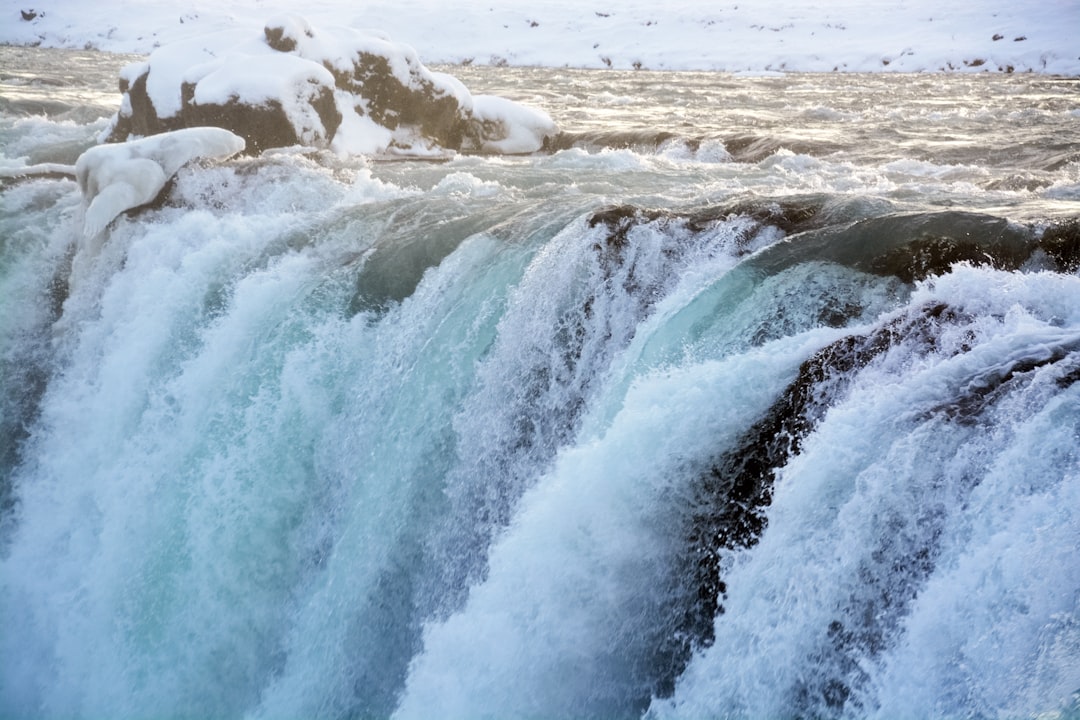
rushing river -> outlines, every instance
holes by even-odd
[[[501,95],[545,109],[564,132],[536,156],[390,162],[320,153],[281,152],[183,168],[160,205],[118,217],[98,248],[80,241],[81,194],[66,176],[4,181],[0,209],[0,713],[3,718],[493,718],[1080,717],[1080,81],[1029,75],[733,75],[463,67],[447,69],[473,91]],[[6,162],[73,164],[117,110],[116,55],[0,48],[0,144]]]

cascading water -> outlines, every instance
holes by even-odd
[[[528,157],[462,157],[446,163],[394,162],[283,153],[183,168],[161,206],[119,217],[98,250],[78,244],[81,200],[74,182],[53,177],[5,184],[0,212],[0,500],[0,717],[502,717],[1075,717],[1080,711],[1080,239],[1075,81],[939,77],[941,95],[921,106],[897,78],[861,78],[858,104],[840,80],[459,69],[473,87],[516,82],[568,130],[548,152]],[[1,119],[5,155],[71,162],[103,126],[102,119],[27,116],[10,104]],[[625,126],[608,131],[574,118],[575,107],[620,98],[631,82],[640,107],[617,103]],[[656,124],[678,101],[693,118],[694,134]],[[1022,141],[1009,121],[1020,105],[1030,125]],[[990,92],[1005,100],[981,114],[971,108]],[[754,111],[760,124],[733,130]],[[722,101],[738,92],[738,113]]]

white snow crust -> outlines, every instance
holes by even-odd
[[[121,213],[153,201],[171,177],[184,165],[196,159],[224,159],[244,150],[245,141],[227,130],[210,127],[177,130],[123,143],[99,145],[86,150],[77,160],[74,170],[85,204],[84,235],[88,240],[99,234]]]
[[[415,48],[427,64],[460,63],[746,72],[811,71],[960,72],[1027,72],[1080,75],[1080,0],[955,0],[945,3],[932,0],[675,0],[659,3],[652,0],[461,0],[452,4],[436,0],[364,0],[309,0],[300,7],[288,0],[189,0],[181,4],[165,0],[37,0],[20,4],[14,0],[3,0],[0,16],[0,42],[139,53],[211,32],[259,24],[278,13],[299,12],[317,27],[349,29],[375,28]],[[22,20],[21,11],[33,8],[33,19]]]
[[[503,97],[487,95],[474,95],[472,99],[474,116],[484,122],[498,125],[499,131],[491,134],[493,139],[486,140],[480,151],[487,153],[500,154],[518,154],[534,152],[542,147],[545,137],[553,135],[557,132],[556,123],[546,114],[539,110],[519,105]]]

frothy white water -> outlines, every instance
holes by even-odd
[[[1045,194],[1074,180],[1074,164],[1031,171],[1035,189],[991,187],[1017,168],[897,156],[889,141],[840,152],[769,150],[757,160],[713,131],[705,139],[591,140],[541,156],[382,164],[293,152],[181,169],[164,205],[116,219],[96,249],[79,243],[79,193],[71,180],[41,178],[5,186],[0,214],[0,428],[0,482],[0,705],[10,717],[771,717],[1024,716],[1077,709],[1080,526],[1072,509],[1080,498],[1080,278],[1038,251],[1014,270],[959,264],[912,284],[876,260],[950,234],[999,248],[1038,237],[1039,227],[939,211],[964,199],[991,215],[1003,204],[1025,217],[1062,214]],[[707,496],[705,481],[762,426],[823,350],[864,342],[867,356],[810,383],[822,414],[807,413],[802,437],[764,472],[775,480],[762,533],[716,551],[724,589],[700,587],[700,521],[727,499]],[[817,96],[811,118],[858,123],[843,102]],[[0,129],[29,151],[39,121],[7,121]],[[74,129],[55,122],[60,146],[79,145]],[[709,633],[688,617],[705,612]],[[727,77],[730,92],[754,89]],[[1029,150],[1051,161],[1061,150]]]
[[[1026,717],[1067,705],[1080,680],[1075,664],[1061,650],[1074,642],[1078,575],[1074,553],[1080,527],[1064,517],[1080,482],[1080,397],[1076,383],[1062,391],[1056,384],[1062,368],[1039,370],[975,423],[959,422],[942,403],[1017,356],[1038,355],[1054,347],[1078,347],[1076,278],[1013,275],[976,270],[959,270],[915,295],[913,302],[942,301],[980,314],[973,324],[943,337],[972,348],[961,355],[914,357],[901,349],[862,375],[845,400],[831,408],[800,454],[781,472],[760,545],[731,557],[725,613],[717,618],[715,645],[694,657],[672,699],[654,703],[655,717],[786,717],[801,708],[825,715],[841,706],[852,716],[909,717],[1005,714]],[[911,579],[925,574],[925,586]]]
[[[682,552],[681,521],[690,500],[686,481],[716,444],[732,440],[747,416],[760,412],[793,372],[793,353],[773,347],[724,362],[710,362],[656,375],[635,385],[606,434],[567,450],[522,501],[513,524],[492,548],[488,578],[471,592],[462,612],[424,629],[424,652],[411,663],[409,681],[397,717],[425,717],[437,706],[444,717],[596,717],[633,715],[654,690],[656,678],[674,669],[662,650],[678,630],[673,561]]]

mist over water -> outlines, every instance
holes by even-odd
[[[289,151],[183,168],[161,205],[118,217],[98,249],[82,243],[78,185],[62,177],[2,181],[0,216],[0,717],[476,718],[1074,717],[1080,714],[1080,400],[1080,85],[1074,79],[1008,76],[793,75],[779,76],[444,67],[472,89],[543,107],[564,131],[545,152],[523,157],[461,156],[447,162],[385,161]],[[1,48],[0,137],[5,161],[71,163],[96,140],[115,104],[116,57],[92,53],[75,65],[65,53]]]

